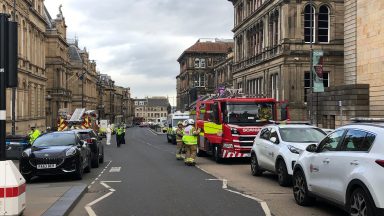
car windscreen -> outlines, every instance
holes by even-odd
[[[37,138],[33,144],[33,146],[39,147],[46,146],[63,146],[74,145],[76,144],[75,135],[70,133],[50,133]]]
[[[87,132],[82,132],[78,133],[78,134],[81,140],[91,139],[92,138],[91,135]]]
[[[321,129],[315,128],[280,128],[280,131],[281,139],[286,142],[309,143],[317,143],[321,141],[326,135]]]
[[[274,111],[274,107],[272,103],[256,103],[228,103],[224,110],[224,121],[227,123],[237,124],[240,123],[256,123],[267,122],[274,119],[273,115]]]

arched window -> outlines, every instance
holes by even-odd
[[[315,30],[314,32],[315,26],[315,20],[314,7],[310,5],[308,5],[305,7],[304,16],[304,39],[306,43],[314,42],[315,36]],[[311,18],[312,20],[312,29],[311,26]],[[312,31],[312,40],[311,37],[311,29]]]
[[[318,41],[324,43],[328,43],[329,41],[329,9],[327,6],[323,5],[324,6],[321,6],[319,10],[318,21]]]

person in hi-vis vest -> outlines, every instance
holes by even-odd
[[[195,160],[197,151],[197,142],[198,136],[200,132],[200,128],[196,130],[195,125],[194,127],[195,122],[192,118],[187,121],[187,125],[184,129],[184,134],[182,138],[183,143],[184,142],[186,150],[185,162],[187,165],[191,165],[195,164]]]
[[[182,122],[180,120],[177,125],[178,128],[176,130],[176,141],[177,145],[176,148],[176,158],[177,160],[181,160],[182,158],[182,151],[183,143],[182,138],[184,134],[184,127]]]

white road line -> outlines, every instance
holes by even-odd
[[[149,131],[153,134],[157,136],[158,135],[151,130],[149,128],[148,131]]]
[[[111,163],[113,161],[109,161],[109,162],[104,169],[92,182],[88,187],[89,190],[95,182],[96,181],[98,180],[107,168]]]
[[[121,168],[122,167],[111,167],[110,171],[108,172],[120,172]]]
[[[108,182],[117,183],[122,181],[102,181],[99,183],[105,187],[110,190],[110,192],[89,203],[85,206],[85,210],[86,210],[89,216],[97,216],[95,212],[93,211],[92,206],[102,200],[108,197],[116,191],[116,190],[112,188],[108,185],[107,186],[106,182],[110,183]]]
[[[245,194],[240,192],[229,189],[228,188],[228,183],[227,179],[205,179],[208,181],[222,181],[222,188],[227,191],[230,192],[237,194],[250,199],[257,201],[261,206],[266,216],[270,216],[272,215],[270,210],[267,204],[264,200],[259,199],[250,195]],[[211,174],[207,172],[207,171],[203,169],[198,166],[195,166],[204,172],[211,175]]]

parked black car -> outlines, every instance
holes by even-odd
[[[76,129],[78,130],[73,130],[80,138],[82,140],[86,141],[89,146],[91,150],[91,161],[92,167],[98,168],[99,167],[99,163],[103,163],[104,161],[104,147],[102,143],[101,142],[101,137],[97,135],[93,129]]]
[[[7,135],[6,138],[6,159],[11,160],[19,160],[23,151],[27,148],[29,147],[29,137],[25,135]]]
[[[22,175],[23,175],[27,182],[29,182],[33,176],[54,175],[72,174],[77,179],[82,179],[83,172],[90,172],[91,168],[91,152],[85,141],[82,141],[75,132],[69,131],[64,132],[55,132],[42,135],[33,142],[31,147],[23,151],[20,159],[19,168]]]

